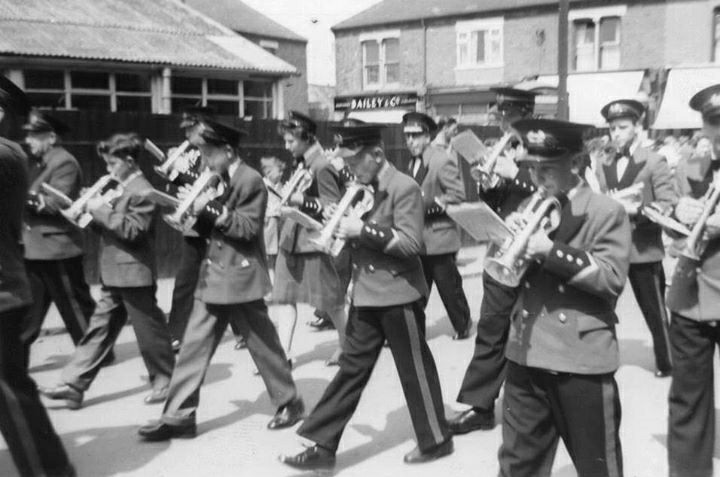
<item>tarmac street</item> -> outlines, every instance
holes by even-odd
[[[165,443],[144,443],[138,440],[137,427],[160,416],[162,405],[145,405],[142,401],[149,389],[131,326],[125,328],[115,348],[116,363],[103,369],[86,395],[82,409],[75,411],[64,409],[56,402],[44,400],[52,419],[81,477],[122,476],[263,476],[292,477],[316,473],[300,473],[278,462],[278,454],[299,452],[302,441],[293,430],[269,431],[265,426],[274,413],[261,378],[253,374],[254,367],[247,350],[235,350],[232,335],[229,331],[213,359],[202,393],[198,416],[198,436],[194,439],[175,440]],[[498,470],[497,453],[501,439],[501,426],[455,438],[455,454],[428,464],[413,466],[403,464],[403,455],[415,446],[411,424],[390,352],[384,349],[363,398],[341,441],[335,475],[344,477],[359,476],[495,476]],[[667,400],[670,378],[655,379],[650,334],[628,286],[618,304],[621,367],[617,373],[623,408],[621,433],[625,473],[629,477],[655,477],[667,475]],[[473,338],[458,342],[451,340],[453,330],[435,290],[427,309],[427,337],[437,363],[448,417],[464,408],[454,401],[473,348]],[[301,305],[293,353],[297,364],[293,373],[309,412],[336,371],[323,365],[334,349],[337,335],[334,331],[313,332],[305,323],[312,319],[312,309]],[[45,324],[45,334],[34,344],[31,360],[31,376],[41,385],[55,384],[74,347],[54,309]],[[482,293],[481,270],[483,247],[463,248],[458,258],[473,316],[477,321]],[[570,477],[577,475],[563,446],[559,446],[553,476]],[[4,442],[0,438],[0,477],[17,475]],[[157,294],[161,308],[168,312],[173,280],[161,280]],[[496,408],[496,420],[501,423],[501,403]],[[720,460],[720,439],[717,440],[715,457]]]

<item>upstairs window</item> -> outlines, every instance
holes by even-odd
[[[713,20],[713,40],[712,61],[716,62],[720,62],[720,8],[716,8],[714,11]]]
[[[483,19],[456,23],[457,65],[460,68],[499,67],[503,66],[503,18]]]
[[[570,11],[570,20],[572,24],[572,66],[575,71],[615,70],[621,68],[621,19],[626,10],[624,6],[616,7],[603,7],[595,9],[587,9]]]
[[[363,70],[363,87],[366,89],[373,89],[398,86],[400,82],[400,51],[399,32],[381,32],[370,35],[361,35],[361,43]]]

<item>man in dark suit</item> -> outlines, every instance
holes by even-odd
[[[291,368],[274,327],[269,318],[264,298],[271,288],[264,247],[263,226],[268,193],[260,174],[238,158],[237,151],[241,131],[218,122],[205,120],[200,147],[204,159],[211,170],[223,176],[227,186],[221,198],[212,198],[211,191],[198,197],[193,204],[193,213],[197,215],[196,227],[202,235],[209,237],[209,246],[201,266],[193,311],[189,319],[161,419],[140,428],[138,432],[146,441],[161,441],[176,437],[193,437],[196,433],[196,414],[199,403],[200,389],[212,357],[230,321],[234,321],[247,343],[248,349],[265,383],[271,400],[278,411],[267,426],[272,430],[292,426],[302,418],[304,406],[291,375]]]
[[[340,358],[340,369],[325,391],[319,402],[297,432],[317,444],[296,455],[281,457],[281,461],[293,467],[303,469],[334,467],[336,450],[345,427],[356,407],[387,338],[400,378],[418,443],[418,447],[405,456],[405,463],[418,463],[433,460],[449,454],[453,451],[452,439],[445,421],[440,385],[434,360],[424,336],[424,305],[428,292],[427,285],[422,276],[419,254],[422,248],[422,229],[424,209],[419,186],[410,178],[396,170],[386,159],[382,144],[380,125],[365,124],[338,128],[339,140],[337,153],[345,157],[359,183],[372,185],[375,189],[374,206],[365,219],[345,218],[339,226],[338,237],[351,240],[351,255],[354,285],[346,343]]]
[[[620,402],[614,374],[619,365],[615,304],[625,285],[631,245],[630,224],[625,211],[621,205],[592,190],[574,171],[574,158],[583,148],[582,135],[589,126],[553,120],[530,119],[518,121],[513,125],[520,134],[527,153],[521,159],[529,164],[533,182],[561,205],[556,211],[559,225],[550,235],[541,227],[534,231],[527,242],[524,255],[530,264],[518,289],[518,297],[512,312],[506,355],[509,360],[503,402],[503,440],[499,453],[500,475],[504,477],[550,477],[558,441],[562,438],[579,476],[622,476],[622,454],[619,436]],[[516,229],[528,226],[520,213],[507,217],[510,227]]]
[[[22,216],[27,196],[28,179],[25,163],[27,159],[19,144],[0,137],[0,429],[20,476],[45,476],[72,477],[75,472],[41,402],[34,381],[28,376],[21,337],[21,322],[32,300],[28,278],[25,271],[21,241]],[[27,101],[23,92],[4,76],[0,76],[0,123],[7,116],[24,116],[28,111]]]
[[[51,304],[55,303],[73,342],[77,344],[84,334],[95,307],[83,271],[83,239],[82,230],[73,225],[61,215],[60,208],[68,206],[42,190],[41,185],[45,183],[63,192],[71,199],[77,199],[82,183],[82,175],[78,162],[61,144],[61,137],[69,130],[66,125],[48,113],[33,111],[23,128],[27,134],[25,141],[32,155],[29,165],[30,188],[23,231],[26,265],[31,285],[33,302],[22,324],[22,339],[29,358],[30,347],[39,335],[44,319]]]
[[[102,286],[100,300],[86,332],[62,373],[61,384],[54,387],[41,389],[42,393],[51,399],[64,400],[70,409],[81,408],[84,393],[98,374],[103,360],[109,353],[128,319],[132,322],[141,354],[148,371],[153,392],[144,399],[147,404],[164,401],[173,367],[174,359],[165,318],[156,301],[156,274],[154,246],[154,225],[155,205],[144,195],[152,187],[142,174],[138,164],[143,142],[137,134],[117,134],[98,146],[110,174],[117,182],[116,191],[121,191],[120,195],[110,202],[107,196],[99,195],[89,200],[86,207],[95,230],[100,234],[100,275]]]
[[[516,290],[499,283],[487,273],[483,273],[483,294],[476,334],[474,351],[456,400],[471,407],[450,419],[449,424],[454,434],[462,434],[477,430],[491,430],[495,424],[494,407],[505,378],[507,361],[504,354],[509,328],[509,316],[516,299]],[[516,163],[515,158],[520,152],[521,146],[516,137],[498,158],[494,171],[500,181],[486,188],[480,186],[480,196],[503,219],[517,209],[523,200],[536,190],[526,165]],[[517,136],[511,125],[513,121],[532,116],[536,93],[510,88],[494,88],[497,95],[496,106],[501,118],[501,128],[505,134]]]
[[[613,145],[617,151],[614,157],[609,157],[606,163],[595,168],[601,192],[613,194],[642,183],[642,193],[636,197],[620,199],[631,219],[633,243],[628,277],[637,301],[652,336],[655,359],[655,377],[665,377],[670,375],[671,361],[668,338],[668,319],[665,304],[665,275],[663,266],[664,248],[660,226],[642,215],[641,206],[651,203],[663,210],[671,210],[677,201],[674,182],[666,159],[648,148],[642,147],[638,131],[639,123],[645,111],[641,103],[634,100],[621,99],[609,103],[602,108],[601,113],[607,120]]]
[[[464,187],[461,181],[457,164],[448,154],[446,150],[431,144],[432,138],[438,127],[429,116],[422,113],[413,112],[403,115],[403,129],[407,147],[412,157],[409,166],[408,173],[421,187],[425,214],[423,233],[424,251],[420,256],[426,281],[430,290],[434,282],[455,331],[453,339],[468,339],[472,325],[469,307],[462,286],[462,279],[457,268],[456,259],[460,246],[460,236],[457,225],[445,212],[446,205],[459,203],[465,199]]]
[[[668,443],[669,475],[673,477],[712,477],[715,442],[716,409],[714,390],[714,373],[715,351],[720,344],[720,240],[720,216],[716,202],[708,202],[704,198],[711,184],[718,192],[720,156],[720,85],[716,84],[700,91],[690,100],[690,107],[702,114],[703,132],[710,140],[713,147],[710,157],[702,157],[681,162],[676,172],[678,189],[681,196],[675,210],[675,218],[694,229],[703,211],[709,207],[710,214],[702,229],[703,237],[696,248],[685,250],[678,260],[667,296],[667,305],[671,312],[669,335],[673,361],[672,380],[669,396]]]

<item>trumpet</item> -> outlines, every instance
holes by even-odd
[[[194,233],[193,228],[197,219],[192,212],[192,207],[199,196],[207,191],[210,191],[212,199],[218,198],[224,193],[225,187],[224,181],[219,174],[206,168],[199,176],[190,189],[187,194],[182,200],[162,193],[157,193],[163,194],[163,198],[175,206],[174,212],[170,214],[164,214],[163,218],[168,225],[185,234]]]
[[[543,188],[535,192],[522,213],[522,222],[526,223],[523,229],[506,240],[491,257],[486,260],[485,269],[492,278],[505,286],[514,287],[518,286],[531,261],[524,256],[529,240],[534,233],[542,229],[546,233],[550,233],[559,226],[560,220],[561,205],[557,197],[548,197],[547,190]]]
[[[146,139],[144,145],[149,152],[163,163],[158,166],[154,166],[154,170],[165,179],[171,182],[175,180],[181,173],[186,172],[191,161],[197,160],[200,154],[199,150],[189,150],[191,146],[190,142],[186,140],[179,145],[167,158],[164,153],[151,141]],[[187,164],[183,167],[177,164],[179,160],[185,156]]]
[[[287,183],[283,187],[280,196],[280,200],[276,207],[276,211],[272,211],[276,215],[280,214],[280,209],[286,206],[294,193],[299,192],[301,193],[308,189],[312,183],[313,179],[312,173],[307,168],[300,166],[293,174]]]
[[[640,204],[643,198],[644,182],[638,182],[640,183],[635,183],[626,188],[618,190],[612,190],[608,192],[608,195],[615,200],[621,203]]]
[[[698,220],[693,226],[687,238],[681,254],[681,255],[698,262],[707,245],[707,239],[705,236],[705,226],[708,219],[714,211],[720,200],[720,188],[716,182],[713,182],[708,189],[703,199],[704,203],[704,208]]]
[[[87,202],[96,197],[101,197],[112,207],[117,200],[123,193],[124,189],[118,180],[113,176],[109,174],[100,178],[77,199],[73,201],[60,191],[44,182],[41,186],[45,192],[58,198],[64,203],[71,204],[66,208],[59,211],[70,222],[81,228],[86,228],[92,220],[92,216],[86,211]]]
[[[345,244],[346,240],[335,237],[337,230],[342,219],[346,216],[359,218],[372,209],[374,202],[373,191],[370,186],[357,183],[352,183],[347,187],[346,192],[339,202],[335,211],[320,231],[319,236],[310,240],[321,251],[334,257],[338,256]],[[363,196],[355,203],[360,193]]]
[[[470,174],[476,182],[480,183],[483,189],[495,188],[502,178],[494,172],[495,167],[498,159],[506,147],[513,138],[518,136],[513,130],[505,133],[495,145],[488,156],[470,169]]]

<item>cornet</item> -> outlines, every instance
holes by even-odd
[[[699,261],[701,256],[707,245],[707,239],[705,235],[705,226],[708,219],[713,213],[720,200],[720,188],[716,182],[713,182],[708,189],[703,199],[704,207],[702,212],[698,220],[693,226],[687,238],[683,249],[680,254],[694,261]]]
[[[324,253],[329,254],[335,257],[339,255],[347,240],[340,239],[335,236],[341,221],[345,216],[359,218],[367,212],[371,210],[374,204],[373,191],[371,187],[363,184],[353,183],[348,186],[346,192],[338,204],[335,211],[321,230],[318,237],[309,240],[314,244]],[[363,194],[358,202],[353,205],[359,194]]]
[[[559,226],[560,220],[561,204],[557,198],[547,196],[547,190],[543,188],[535,192],[522,213],[522,220],[525,224],[523,229],[509,238],[502,244],[494,255],[486,260],[485,269],[492,278],[505,286],[514,287],[518,286],[530,263],[525,254],[529,240],[534,233],[541,229],[546,233],[550,233]]]
[[[220,197],[224,192],[225,187],[223,179],[218,173],[205,169],[193,184],[185,197],[181,200],[165,194],[164,199],[170,198],[174,199],[175,211],[170,214],[164,214],[163,218],[169,225],[177,230],[186,234],[193,233],[193,228],[197,219],[192,212],[192,207],[199,196],[207,191],[210,191],[213,199]]]
[[[48,184],[44,183],[41,186],[45,192],[58,198],[65,203],[70,203],[69,207],[60,210],[60,213],[68,220],[80,228],[86,228],[92,220],[91,214],[86,211],[87,202],[96,197],[100,197],[104,200],[112,207],[117,199],[123,194],[123,188],[118,180],[111,175],[105,175],[99,179],[77,199],[73,201],[60,191],[56,189]]]
[[[312,173],[307,168],[300,166],[293,174],[287,183],[283,186],[279,203],[277,205],[277,211],[272,212],[279,216],[281,208],[286,207],[294,193],[302,193],[309,188],[312,183],[313,179]]]
[[[167,158],[164,153],[153,143],[146,138],[144,145],[146,150],[156,157],[162,164],[158,166],[154,166],[154,170],[165,179],[172,183],[181,173],[186,173],[188,165],[199,158],[200,153],[197,149],[189,150],[191,146],[190,142],[186,140],[179,145]],[[185,166],[181,167],[178,163],[181,158],[185,158]]]
[[[511,140],[517,136],[516,132],[510,131],[505,133],[495,145],[488,156],[470,169],[470,174],[476,182],[480,183],[484,190],[495,187],[502,178],[494,172],[497,161]]]
[[[623,204],[627,203],[640,205],[642,203],[644,186],[644,182],[638,182],[640,183],[635,183],[626,188],[618,190],[612,190],[608,192],[608,195],[615,200]]]

